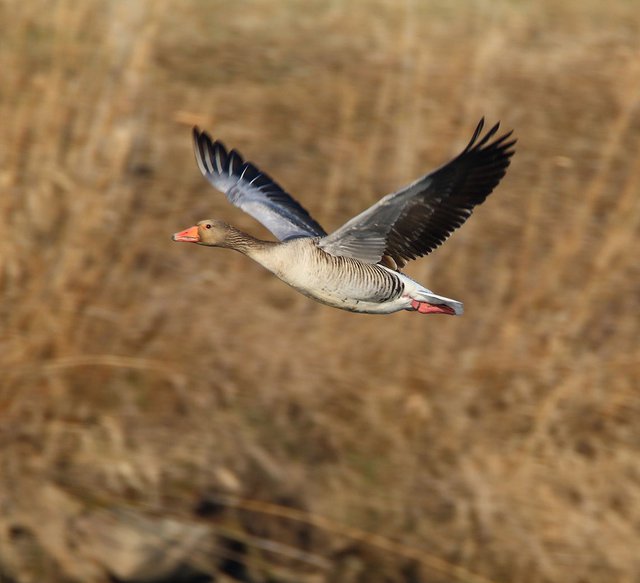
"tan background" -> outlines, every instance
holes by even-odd
[[[640,12],[636,1],[313,1],[34,1],[0,3],[0,290],[0,580],[20,582],[154,580],[182,561],[183,571],[219,574],[217,581],[296,582],[631,582],[640,579],[640,356],[638,347],[640,295]],[[238,254],[172,243],[169,235],[207,217],[222,218],[260,237],[268,233],[204,183],[192,157],[189,128],[196,122],[261,166],[301,201],[328,230],[458,152],[482,115],[515,130],[520,142],[508,175],[490,199],[442,249],[409,267],[408,273],[435,291],[466,302],[464,318],[424,317],[409,312],[379,318],[331,310],[302,297]]]

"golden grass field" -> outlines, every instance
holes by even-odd
[[[640,580],[640,13],[636,0],[512,0],[340,1],[301,0],[14,2],[0,2],[0,222],[0,582],[12,583],[154,581],[288,583],[439,583],[634,582]],[[459,153],[482,115],[515,131],[519,140],[511,168],[496,192],[444,247],[406,270],[434,291],[465,302],[465,317],[363,316],[330,309],[301,296],[237,253],[171,243],[170,235],[205,218],[221,218],[260,237],[269,234],[203,181],[192,156],[190,126],[198,124],[269,172],[330,231],[373,202]]]

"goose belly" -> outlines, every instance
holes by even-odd
[[[407,309],[410,304],[405,298],[399,298],[382,302],[372,301],[364,299],[359,299],[351,297],[347,297],[339,293],[319,292],[316,290],[308,290],[296,288],[301,293],[323,304],[340,309],[352,312],[376,314],[383,314],[396,312],[402,310]]]
[[[283,281],[305,295],[326,305],[354,312],[375,313],[390,313],[407,308],[409,302],[406,297],[402,297],[404,285],[400,278],[376,265],[364,264],[343,258],[331,258],[338,264],[331,269],[309,269],[303,262],[284,273],[276,273]]]

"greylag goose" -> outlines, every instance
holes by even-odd
[[[408,261],[430,253],[447,239],[471,214],[475,206],[483,202],[506,173],[516,140],[510,139],[512,131],[493,139],[499,128],[499,122],[482,136],[484,122],[482,118],[465,149],[451,161],[396,192],[388,195],[329,235],[305,209],[268,176],[234,150],[228,151],[220,141],[212,141],[207,133],[194,128],[193,137],[196,161],[204,177],[232,203],[259,221],[276,236],[279,242],[259,240],[219,220],[209,219],[173,235],[174,241],[234,249],[256,261],[299,292],[324,304],[353,312],[385,314],[402,310],[459,315],[463,313],[462,302],[435,294],[400,271]]]

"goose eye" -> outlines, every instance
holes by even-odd
[[[212,225],[211,224],[207,224],[205,225],[207,229],[211,229],[212,227]]]

